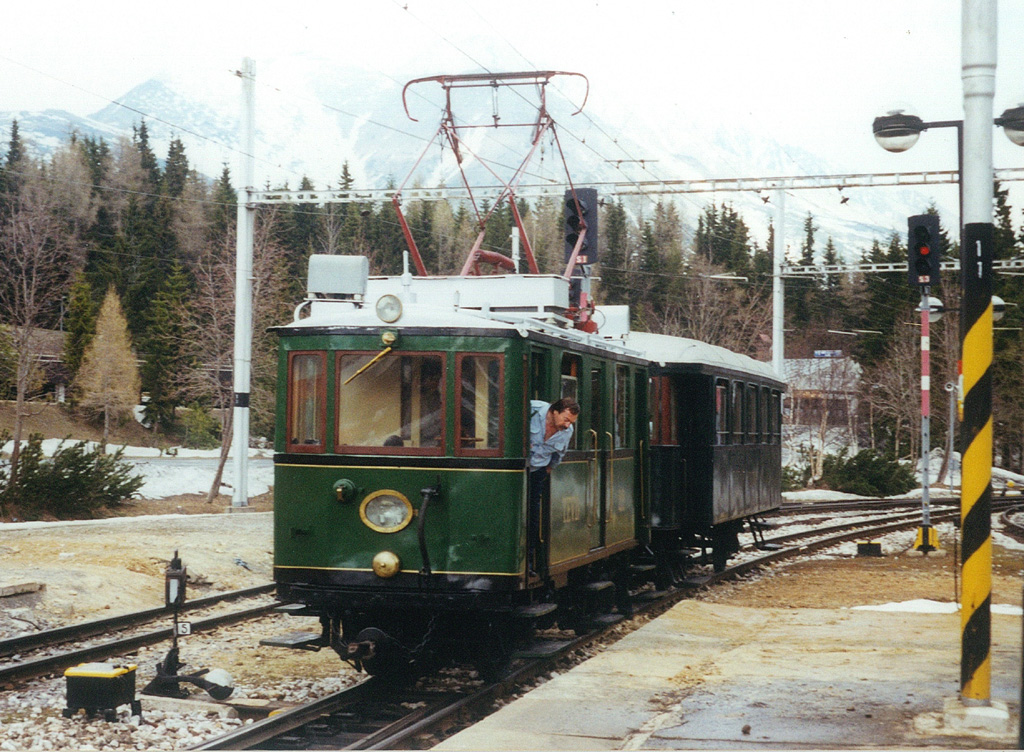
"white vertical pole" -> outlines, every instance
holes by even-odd
[[[993,222],[993,106],[996,65],[996,0],[964,0],[962,11],[962,77],[964,97],[964,152],[961,178],[964,192],[964,200],[962,224]]]
[[[254,189],[254,64],[252,59],[244,57],[240,74],[242,81],[242,100],[239,171],[239,186],[237,190],[237,215],[234,360],[233,448],[235,473],[232,503],[233,508],[248,507],[248,474],[249,407],[252,339],[252,280],[255,207],[250,200],[250,194]]]
[[[772,285],[773,301],[773,321],[772,358],[773,368],[780,379],[784,377],[784,293],[783,280],[781,274],[785,251],[785,189],[780,189],[777,193],[777,208],[774,232],[773,255],[773,281]]]
[[[513,273],[518,274],[519,272],[520,258],[520,236],[518,227],[513,227],[510,237],[511,239],[512,259],[515,268]]]

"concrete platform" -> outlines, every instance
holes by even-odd
[[[1021,617],[993,614],[992,688],[995,722],[973,725],[959,722],[960,615],[903,613],[838,609],[760,609],[687,600],[583,664],[551,680],[477,724],[434,747],[440,750],[526,750],[817,748],[1012,748],[1016,747],[1021,653]]]

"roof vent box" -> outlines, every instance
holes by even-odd
[[[343,297],[365,297],[369,268],[368,259],[364,256],[351,256],[315,254],[310,256],[308,270],[307,292],[310,297],[338,296]]]

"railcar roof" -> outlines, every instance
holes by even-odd
[[[624,343],[627,347],[641,352],[644,358],[660,365],[681,364],[704,366],[752,375],[765,380],[783,384],[783,379],[778,376],[770,364],[730,350],[693,339],[636,331],[630,331],[623,336]]]

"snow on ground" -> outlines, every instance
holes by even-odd
[[[183,494],[208,492],[213,482],[221,449],[201,450],[174,447],[168,450],[145,447],[125,446],[123,450],[123,459],[133,464],[137,472],[145,476],[145,482],[137,494],[143,498],[154,499]],[[272,449],[250,448],[247,469],[249,497],[265,494],[273,485]],[[234,485],[235,471],[232,452],[225,466],[222,478],[223,492],[228,494]],[[41,443],[45,455],[52,456],[61,445],[70,446],[79,442],[48,438]],[[13,442],[8,442],[0,451],[9,456]],[[86,441],[87,448],[92,449],[97,444]],[[111,452],[120,447],[108,445]]]
[[[876,611],[909,613],[955,613],[959,611],[959,604],[950,602],[941,602],[924,599],[917,599],[903,602],[872,605],[853,606],[851,610]],[[1024,611],[1020,606],[993,604],[990,612],[998,614],[1021,616]]]
[[[143,498],[154,499],[189,493],[207,493],[214,480],[217,464],[217,458],[166,458],[132,460],[137,472],[145,476],[145,482],[137,494]],[[273,484],[273,463],[271,459],[263,456],[252,456],[247,463],[247,488],[249,497],[261,495],[270,490]],[[222,480],[222,492],[230,494],[234,486],[235,470],[233,461],[229,460],[225,465]]]

